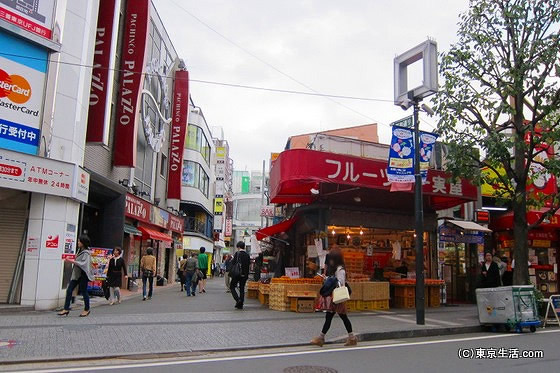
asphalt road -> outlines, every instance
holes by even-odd
[[[156,358],[125,362],[121,360],[84,362],[79,367],[77,362],[57,363],[59,365],[30,365],[21,371],[41,373],[60,372],[138,373],[143,372],[186,372],[225,373],[229,372],[266,373],[295,373],[414,372],[556,372],[560,371],[560,350],[558,346],[560,335],[560,329],[548,329],[533,333],[513,334],[481,333],[448,337],[414,338],[406,340],[382,341],[365,344],[352,348],[347,348],[339,346],[326,348],[309,347],[275,350],[221,353],[161,360]],[[520,358],[525,352],[538,357]],[[474,358],[478,354],[484,358]]]

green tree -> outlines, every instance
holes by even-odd
[[[458,40],[449,50],[441,55],[440,70],[444,80],[439,92],[434,98],[435,109],[440,117],[438,129],[450,145],[450,160],[448,167],[454,177],[466,177],[478,183],[499,184],[498,197],[511,204],[514,216],[514,257],[515,261],[514,284],[528,284],[528,231],[556,212],[560,207],[559,195],[545,195],[536,191],[527,191],[527,187],[551,175],[560,176],[560,161],[546,155],[550,144],[555,144],[560,138],[560,124],[558,110],[560,102],[559,64],[560,38],[560,1],[550,0],[471,0],[468,11],[460,16]],[[526,213],[529,208],[547,208],[540,220],[529,226]],[[486,168],[494,172],[481,173],[480,168]]]

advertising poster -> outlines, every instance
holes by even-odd
[[[427,176],[431,157],[433,153],[434,145],[439,135],[420,131],[420,167],[423,184],[427,181]]]
[[[387,177],[389,181],[397,183],[405,183],[414,182],[414,143],[413,132],[411,129],[395,126],[392,129],[392,135],[391,146],[389,152],[389,158],[387,170]]]
[[[67,224],[67,228],[66,230],[63,250],[62,259],[75,259],[75,249],[76,245],[75,242],[76,230],[76,226],[72,224]]]
[[[90,248],[91,252],[93,272],[96,280],[88,282],[88,291],[98,292],[102,290],[102,282],[106,280],[106,275],[105,270],[108,265],[108,256],[112,253],[113,249],[103,248],[95,248]]]
[[[53,18],[56,0],[0,0],[0,18],[25,30],[48,39],[52,39],[52,32]]]
[[[45,50],[23,40],[14,37],[6,33],[0,33],[0,45],[8,47],[10,54],[0,54],[0,148],[36,155],[38,151],[40,136],[40,128],[42,117],[42,108],[44,95],[45,77],[47,66],[47,54]],[[28,56],[32,58],[23,58],[18,56]]]

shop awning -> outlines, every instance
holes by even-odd
[[[286,203],[311,203],[321,197],[321,184],[337,185],[343,188],[363,188],[390,191],[391,185],[387,178],[387,161],[365,158],[306,149],[293,149],[282,152],[272,164],[270,175],[270,182],[271,202],[279,204]],[[463,179],[453,182],[444,171],[429,169],[427,183],[423,185],[423,193],[431,208],[438,210],[449,208],[471,201],[477,200],[478,190],[470,181]],[[398,198],[405,193],[413,194],[413,191],[392,193]]]
[[[142,236],[143,239],[152,239],[168,243],[170,243],[174,240],[172,240],[171,236],[164,234],[166,233],[159,232],[155,230],[144,227],[138,227],[141,232],[143,233]]]
[[[464,230],[471,231],[487,232],[491,232],[493,231],[483,226],[471,221],[463,221],[451,220],[447,220],[446,222],[453,225],[458,227]]]
[[[491,220],[491,226],[495,231],[513,229],[514,219],[513,211],[510,211],[498,217]],[[560,229],[560,211],[558,211],[547,220],[545,219],[539,226],[539,228],[550,229]],[[549,210],[548,208],[544,208],[539,210],[531,210],[527,212],[527,223],[532,224],[539,220],[543,214],[547,213]]]
[[[135,236],[142,236],[142,232],[132,225],[124,223],[124,232]]]
[[[264,238],[272,236],[279,233],[288,231],[297,220],[297,216],[293,218],[289,219],[275,225],[263,228],[257,231],[255,235],[258,241],[263,240]]]

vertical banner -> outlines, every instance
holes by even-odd
[[[526,189],[528,193],[535,197],[539,198],[539,194],[546,196],[554,196],[558,191],[556,177],[549,172],[545,166],[549,161],[549,160],[554,158],[554,146],[551,146],[541,141],[543,129],[537,124],[534,133],[528,132],[524,141],[529,145],[533,137],[536,144],[533,152],[535,153],[534,161],[530,166],[529,176]],[[546,207],[551,205],[551,201],[549,200],[545,202]]]
[[[119,94],[117,105],[114,152],[114,166],[135,167],[137,138],[136,118],[139,110],[139,99],[142,87],[149,19],[149,0],[127,1],[126,16],[121,56],[120,79],[118,88]]]
[[[171,126],[170,157],[168,181],[168,199],[181,199],[181,182],[183,161],[183,157],[188,117],[189,89],[189,78],[188,71],[180,70],[175,72],[173,115]]]
[[[427,180],[427,176],[431,157],[432,157],[434,145],[438,137],[438,135],[431,133],[424,132],[420,131],[420,166],[422,181],[424,184]]]
[[[389,181],[396,183],[405,183],[414,182],[414,138],[412,130],[404,127],[392,126],[392,135],[391,146],[389,152],[389,156],[387,172],[387,177]]]
[[[114,63],[113,45],[116,41],[113,37],[117,0],[101,0],[99,7],[92,74],[92,79],[90,91],[88,120],[86,142],[105,142],[105,128],[109,119],[110,111],[110,100]]]

